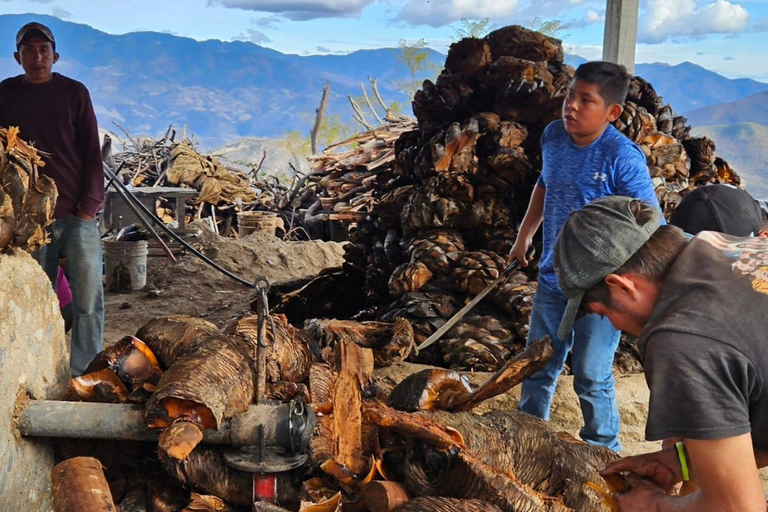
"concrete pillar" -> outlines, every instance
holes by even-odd
[[[606,15],[603,46],[603,60],[613,62],[624,65],[630,73],[634,74],[635,57],[637,34],[639,0],[606,0]]]

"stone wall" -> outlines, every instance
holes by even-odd
[[[53,465],[53,451],[51,441],[38,439],[20,439],[13,425],[14,417],[27,399],[61,399],[69,377],[69,359],[67,342],[56,296],[42,268],[25,252],[18,250],[11,254],[0,254],[0,512],[25,510],[46,512],[52,509],[50,476]]]

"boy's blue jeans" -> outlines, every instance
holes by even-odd
[[[566,297],[561,293],[552,291],[540,286],[535,296],[531,315],[528,342],[549,335],[553,341],[555,354],[547,366],[523,382],[519,409],[548,421],[558,377],[562,371],[568,352],[572,350],[572,369],[574,377],[574,389],[578,395],[585,424],[579,436],[588,443],[605,446],[618,452],[621,448],[618,439],[620,420],[616,400],[612,370],[614,355],[619,343],[620,334],[607,319],[594,314],[587,315],[576,322],[570,338],[562,341],[556,335],[567,302]]]
[[[73,323],[72,328],[70,365],[73,376],[81,375],[91,361],[102,349],[102,341],[104,321],[104,295],[102,281],[102,252],[97,220],[86,221],[73,215],[57,220],[47,228],[51,242],[32,255],[41,265],[50,279],[55,291],[59,257],[66,257],[70,285],[72,293]]]

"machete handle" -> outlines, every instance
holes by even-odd
[[[502,275],[508,275],[515,271],[521,263],[519,260],[515,259],[515,260],[508,264],[502,272]],[[535,256],[536,252],[535,246],[531,245],[528,251],[525,256],[526,260],[530,260]]]

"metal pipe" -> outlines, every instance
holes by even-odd
[[[141,441],[157,441],[160,431],[148,429],[144,419],[144,410],[142,406],[130,404],[111,404],[40,400],[30,402],[19,417],[15,425],[21,435],[27,437],[45,437],[99,439]],[[218,431],[208,430],[203,431],[204,442],[214,444],[231,444],[231,435],[230,422],[226,421]]]

